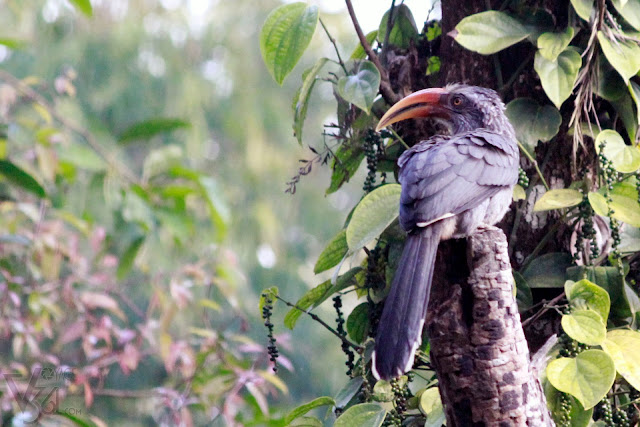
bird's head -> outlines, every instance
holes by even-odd
[[[377,131],[393,123],[411,118],[428,117],[436,118],[443,122],[449,127],[452,134],[456,134],[481,128],[501,133],[508,133],[513,134],[513,128],[504,114],[505,106],[497,93],[493,90],[481,87],[458,84],[452,84],[442,88],[429,88],[412,93],[395,104],[386,112],[379,122],[376,128]]]

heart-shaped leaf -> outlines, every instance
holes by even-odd
[[[356,207],[354,211],[346,232],[347,243],[351,252],[355,252],[367,244],[376,237],[380,235],[391,222],[398,216],[401,187],[399,184],[387,184],[376,189],[365,196]]]
[[[562,315],[561,323],[563,330],[572,338],[581,343],[589,345],[598,345],[602,343],[606,336],[606,327],[601,316],[597,312],[587,309],[583,310],[572,310],[571,314]]]
[[[338,92],[343,99],[353,104],[368,113],[378,92],[380,81],[380,73],[374,64],[369,61],[362,61],[359,66],[355,75],[351,75],[340,78],[337,86]]]
[[[607,129],[600,132],[595,142],[596,152],[599,153],[601,144],[604,143],[603,154],[612,162],[615,169],[620,172],[625,173],[635,172],[640,166],[640,150],[635,146],[626,145],[623,139],[615,130]]]
[[[557,57],[567,48],[574,35],[574,30],[572,27],[568,27],[565,31],[560,33],[546,32],[540,35],[537,40],[537,44],[540,54],[549,61],[556,61]]]
[[[389,35],[388,42],[392,45],[404,49],[408,48],[412,40],[414,40],[418,35],[418,30],[410,8],[404,4],[401,4],[393,8],[393,25]],[[384,43],[387,31],[387,27],[389,16],[389,10],[383,16],[380,22],[378,33],[380,36],[380,41]]]
[[[562,288],[566,280],[566,269],[571,266],[572,262],[571,254],[557,252],[545,254],[532,260],[526,268],[522,272],[522,276],[531,288]]]
[[[613,217],[621,221],[636,227],[640,227],[640,207],[637,200],[627,196],[615,194],[611,194],[612,201],[609,204],[606,199],[602,194],[594,192],[590,192],[588,196],[590,204],[597,214],[603,216],[608,216],[609,206],[613,211]]]
[[[582,59],[580,54],[571,48],[567,48],[558,55],[555,61],[549,60],[542,55],[540,51],[536,52],[534,63],[534,67],[541,80],[542,87],[549,98],[554,104],[559,109],[562,104],[571,94],[580,68],[582,64]]]
[[[599,314],[603,322],[606,324],[609,314],[611,303],[610,295],[605,289],[586,279],[582,279],[571,286],[570,290],[567,291],[567,297],[572,307],[576,308],[587,307]]]
[[[577,15],[585,21],[589,21],[593,8],[593,0],[571,0],[571,3]]]
[[[433,387],[426,390],[420,394],[419,409],[427,418],[427,420],[423,427],[441,427],[445,422],[446,418],[438,387]]]
[[[617,330],[609,331],[604,342],[601,344],[604,350],[613,360],[617,371],[636,389],[640,388],[640,332],[633,330],[623,330]]]
[[[556,389],[574,396],[586,410],[592,408],[603,398],[610,389],[614,381],[616,372],[613,360],[608,354],[601,350],[586,350],[573,359],[564,357],[550,361],[546,371],[548,380]]]
[[[620,15],[632,26],[637,30],[640,31],[640,2],[633,0],[629,1],[617,0],[611,0],[614,6]]]
[[[372,403],[361,403],[353,406],[347,409],[334,423],[334,427],[355,427],[366,426],[377,427],[381,426],[385,418],[387,411],[385,408],[378,404]]]
[[[459,22],[452,33],[450,33],[459,44],[468,49],[486,55],[495,53],[504,49],[524,39],[530,35],[532,31],[517,20],[503,12],[497,11],[486,11],[466,17]]]
[[[583,195],[578,190],[570,189],[552,189],[543,194],[536,202],[534,206],[534,212],[572,207],[577,205],[583,201]]]
[[[269,72],[276,81],[280,85],[295,66],[308,46],[315,31],[318,20],[318,7],[314,5],[309,6],[303,1],[279,6],[269,14],[262,28],[260,36],[260,48],[264,62]]]
[[[597,34],[600,45],[606,57],[612,66],[616,69],[625,82],[625,83],[640,70],[640,48],[635,42],[629,41],[617,41],[614,43],[607,38],[601,30]]]
[[[518,140],[525,146],[530,153],[533,153],[538,141],[548,141],[556,135],[562,122],[562,117],[556,108],[551,105],[540,106],[537,102],[530,98],[518,98],[508,103],[506,110],[506,114],[513,126]]]

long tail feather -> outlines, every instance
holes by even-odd
[[[440,238],[440,227],[435,223],[418,233],[408,236],[403,251],[392,285],[390,292],[386,300],[378,328],[373,359],[373,372],[376,377],[382,379],[390,379],[401,375],[411,369],[416,349],[421,344],[421,334],[427,309],[435,259]]]

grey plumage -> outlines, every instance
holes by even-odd
[[[512,189],[518,179],[519,153],[513,130],[504,113],[504,105],[497,94],[489,89],[463,85],[449,85],[440,99],[442,109],[437,110],[439,117],[445,117],[452,134],[435,136],[412,147],[399,158],[399,181],[402,186],[399,214],[400,224],[409,235],[379,324],[374,355],[374,372],[378,378],[388,379],[402,374],[411,368],[416,347],[420,344],[422,327],[427,308],[435,258],[439,241],[451,238],[464,237],[472,233],[482,224],[494,224],[500,220],[510,205]],[[454,95],[463,98],[458,108],[450,101]]]

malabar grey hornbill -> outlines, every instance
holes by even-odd
[[[481,225],[493,225],[503,218],[512,200],[512,190],[518,179],[519,153],[514,130],[504,113],[505,107],[498,94],[491,89],[453,83],[443,88],[430,88],[413,93],[392,106],[381,119],[376,130],[405,119],[420,117],[434,117],[447,124],[449,135],[437,135],[415,145],[403,153],[398,161],[399,169],[398,179],[402,187],[399,212],[400,225],[408,234],[401,258],[379,323],[373,357],[373,371],[376,378],[389,379],[401,375],[412,368],[415,352],[421,342],[422,330],[427,309],[437,249],[441,240],[470,236]]]

